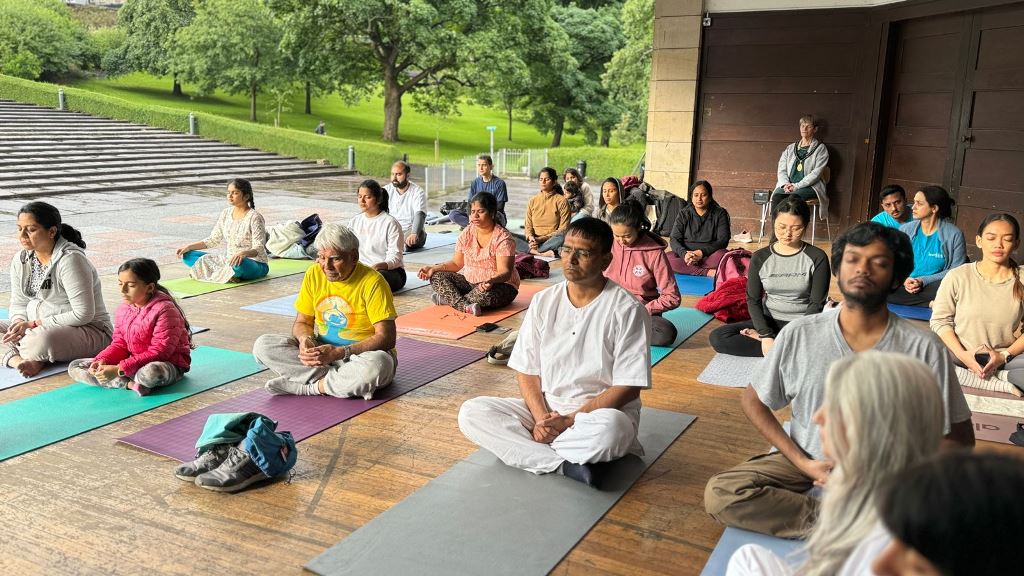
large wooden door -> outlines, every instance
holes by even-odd
[[[958,203],[956,222],[972,240],[980,221],[993,212],[1011,212],[1024,224],[1024,6],[1014,8],[991,10],[976,14],[971,18],[970,47],[968,55],[960,115],[954,145],[953,164],[950,188]],[[1024,251],[1018,250],[1018,261]]]
[[[899,183],[911,194],[924,184],[942,184],[957,201],[956,223],[965,233],[970,254],[977,258],[973,240],[979,222],[991,212],[1012,212],[1024,224],[1024,7],[1015,7],[939,16],[899,23],[889,94],[890,103],[882,184]],[[1020,260],[1024,248],[1016,254]]]

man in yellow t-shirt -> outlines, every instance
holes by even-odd
[[[324,394],[339,397],[362,397],[369,400],[375,391],[392,383],[397,364],[395,319],[397,315],[391,291],[385,279],[376,271],[359,262],[359,241],[352,231],[340,224],[326,224],[313,243],[318,252],[317,263],[306,271],[295,306],[297,313],[290,335],[268,334],[260,336],[254,344],[253,354],[259,362],[279,375],[266,383],[267,390],[274,394],[313,395]]]

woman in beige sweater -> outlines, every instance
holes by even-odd
[[[1021,332],[1024,315],[1024,270],[1011,257],[1020,244],[1020,225],[1010,214],[991,214],[981,223],[975,243],[982,250],[982,259],[951,270],[942,281],[934,301],[930,326],[942,339],[960,367],[957,372],[963,385],[1022,395],[1024,388],[1024,338]]]

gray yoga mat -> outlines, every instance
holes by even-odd
[[[503,465],[493,454],[481,449],[306,564],[307,569],[323,576],[350,574],[445,576],[454,574],[523,575],[546,575],[576,545],[683,431],[696,419],[693,415],[643,408],[639,436],[646,453],[643,458],[634,456],[621,459],[606,479],[604,490],[599,491],[557,474],[536,475]]]
[[[730,387],[744,388],[749,384],[754,373],[763,362],[763,358],[753,358],[717,353],[708,364],[698,377],[697,380],[702,383]]]

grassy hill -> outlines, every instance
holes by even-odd
[[[414,111],[408,96],[404,102],[398,148],[409,155],[411,161],[421,163],[434,161],[434,136],[440,135],[440,159],[454,159],[487,151],[489,142],[485,126],[496,125],[495,148],[545,148],[550,142],[550,136],[543,135],[525,122],[513,120],[513,142],[507,140],[507,119],[502,111],[469,104],[462,106],[462,115],[442,120]],[[245,95],[230,95],[220,92],[202,97],[175,98],[170,93],[171,79],[137,73],[111,79],[82,79],[69,82],[74,86],[135,102],[210,113],[244,121],[248,119],[249,102]],[[326,122],[328,137],[333,136],[359,140],[378,141],[382,127],[383,99],[377,96],[350,108],[336,95],[315,97],[312,102],[312,115],[303,114],[304,93],[297,89],[281,118],[281,126],[311,132],[321,118]],[[262,97],[258,102],[259,123],[273,125],[274,114],[270,97]],[[585,144],[581,135],[565,135],[563,139],[563,147],[581,146]],[[625,155],[634,160],[643,152],[643,145],[634,145],[622,150]],[[184,87],[186,95],[191,91],[187,83]]]

